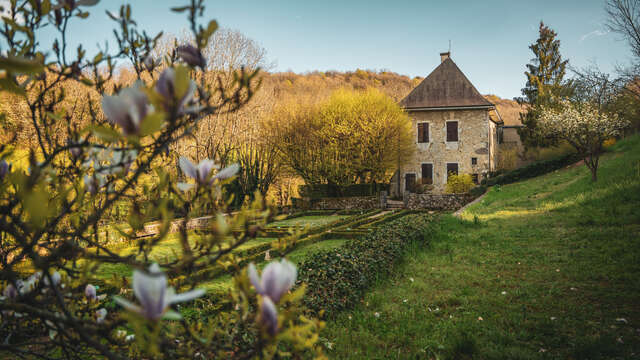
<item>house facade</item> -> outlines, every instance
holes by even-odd
[[[481,95],[453,61],[450,57],[450,53],[441,53],[441,64],[401,101],[401,105],[408,113],[412,122],[416,147],[415,151],[392,178],[391,194],[400,195],[407,191],[429,191],[435,193],[444,193],[449,174],[470,174],[478,184],[491,171],[496,170],[498,151],[498,144],[503,123],[495,106]]]

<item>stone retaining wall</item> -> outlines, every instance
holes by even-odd
[[[310,209],[315,210],[340,210],[361,209],[365,210],[379,208],[381,207],[381,199],[377,196],[370,196],[366,197],[354,197],[332,198],[313,199],[308,202]]]
[[[205,217],[194,218],[189,220],[186,225],[186,230],[191,230],[203,228],[207,227],[211,221],[212,216],[203,216]],[[159,233],[161,228],[162,224],[161,222],[153,222],[144,224],[144,230],[139,231],[135,234],[140,237],[145,236],[149,236],[154,235]],[[178,219],[171,222],[169,232],[171,233],[179,231],[185,219]]]
[[[405,193],[405,208],[413,210],[423,209],[432,210],[440,210],[449,211],[458,209],[470,202],[475,198],[469,194],[425,194]]]

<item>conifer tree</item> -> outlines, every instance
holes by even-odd
[[[567,96],[570,88],[563,80],[569,60],[563,60],[559,50],[561,41],[557,39],[557,33],[541,21],[539,28],[539,38],[528,48],[535,54],[530,63],[526,65],[527,69],[525,73],[527,80],[525,87],[521,90],[523,96],[516,100],[521,104],[528,105],[527,113],[520,113],[520,119],[524,127],[518,130],[524,145],[528,147],[537,146],[549,146],[557,143],[556,139],[540,137],[541,132],[536,131],[537,123],[542,106],[551,106],[560,97]]]

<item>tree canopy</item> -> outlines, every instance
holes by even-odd
[[[398,104],[378,90],[370,89],[362,92],[346,90],[338,90],[325,102],[310,104],[289,104],[277,107],[271,115],[271,125],[275,142],[283,162],[304,179],[307,184],[324,184],[345,185],[357,183],[385,182],[392,173],[413,152],[413,140],[411,123],[407,115]]]

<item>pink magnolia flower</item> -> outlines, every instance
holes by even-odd
[[[261,307],[260,320],[264,325],[271,336],[273,336],[277,333],[278,329],[278,325],[277,312],[276,306],[270,298],[266,296],[262,298]]]
[[[234,164],[226,168],[221,170],[214,176],[210,178],[210,175],[216,163],[209,159],[205,159],[196,165],[194,165],[187,157],[180,157],[179,161],[179,165],[182,171],[189,177],[194,179],[198,185],[211,185],[216,179],[221,180],[227,179],[233,176],[239,171],[239,164]],[[192,185],[182,183],[178,185],[184,190],[188,190]]]
[[[200,50],[198,48],[191,45],[182,45],[177,47],[176,51],[178,56],[189,65],[194,67],[198,66],[203,69],[206,67],[206,61]]]
[[[185,111],[184,107],[192,100],[195,94],[196,86],[195,82],[190,81],[189,86],[185,94],[182,95],[180,99],[177,99],[177,95],[175,91],[175,72],[173,68],[168,68],[163,71],[158,80],[155,87],[157,93],[161,95],[164,100],[163,105],[166,111],[170,111],[174,105],[177,107],[178,114],[183,114]],[[177,103],[174,102],[177,100]]]
[[[262,277],[260,278],[253,263],[249,264],[248,272],[249,278],[258,293],[266,297],[268,297],[276,304],[281,298],[295,283],[297,276],[297,270],[294,264],[291,263],[283,258],[280,262],[274,261],[268,264],[262,272]]]
[[[147,114],[149,106],[149,102],[146,94],[136,87],[122,89],[118,95],[110,96],[104,96],[102,100],[102,105],[103,111],[111,123],[116,124],[121,127],[124,135],[134,135],[140,133],[140,124]]]
[[[85,288],[85,296],[89,301],[93,301],[97,299],[97,295],[95,286],[91,285],[93,284],[88,284]]]
[[[116,302],[128,310],[138,313],[147,319],[156,321],[162,318],[173,319],[180,319],[181,317],[179,313],[169,309],[170,304],[189,301],[205,294],[204,290],[198,289],[180,294],[176,294],[173,288],[167,286],[167,278],[165,274],[161,272],[158,264],[154,263],[149,268],[147,272],[138,270],[134,270],[133,275],[133,286],[134,294],[140,303],[140,305],[134,304],[120,297],[116,296],[113,298]]]

